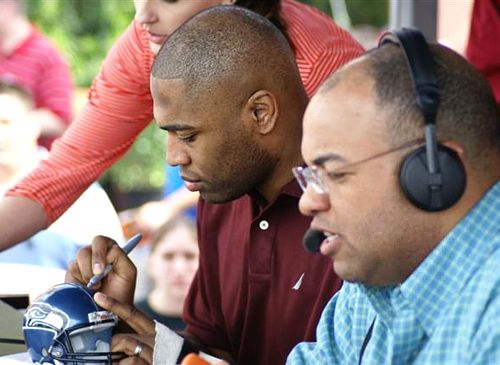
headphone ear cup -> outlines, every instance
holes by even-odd
[[[447,209],[456,203],[461,197],[465,189],[466,183],[466,177],[465,170],[461,161],[457,154],[451,149],[442,145],[438,145],[438,157],[441,179],[441,188],[437,190],[431,191],[431,177],[427,168],[427,158],[425,146],[420,147],[407,156],[402,164],[400,172],[400,184],[404,194],[409,200],[413,204],[417,207],[426,211],[439,211]]]

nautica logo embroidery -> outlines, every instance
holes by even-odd
[[[302,274],[298,280],[292,288],[292,289],[296,290],[300,290],[299,289],[302,284],[304,276],[305,273],[302,273]]]

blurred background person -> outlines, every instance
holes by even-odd
[[[42,153],[37,146],[37,140],[40,133],[40,125],[29,118],[29,114],[33,107],[33,102],[29,93],[21,87],[0,82],[0,194],[2,194],[19,179],[36,167]],[[38,233],[19,245],[0,253],[0,262],[7,263],[21,263],[66,269],[69,263],[74,257],[80,246],[77,242],[61,234],[45,230]]]
[[[149,254],[143,265],[138,265],[138,283],[141,272],[146,273],[152,282],[152,287],[146,298],[135,303],[137,307],[152,318],[166,325],[171,329],[181,331],[185,326],[181,316],[185,298],[198,267],[199,252],[195,222],[190,218],[183,216],[179,216],[170,220],[158,229],[152,237]]]
[[[94,236],[103,231],[123,242],[123,236],[117,215],[105,192],[98,184],[93,184],[64,215],[49,228],[31,237],[22,244],[0,253],[0,262],[23,263],[55,267],[66,269],[68,263],[74,259],[76,252],[81,244],[88,244]],[[37,166],[38,162],[47,154],[46,150],[36,144],[40,134],[41,126],[29,116],[34,107],[34,103],[28,91],[19,86],[0,82],[0,196],[8,189]],[[21,215],[17,219],[24,219]]]
[[[27,17],[24,0],[0,0],[0,80],[20,85],[29,91],[34,98],[35,108],[31,114],[31,118],[36,120],[42,125],[38,143],[49,150],[53,141],[63,133],[70,121],[72,108],[72,94],[73,88],[70,71],[68,66],[54,46],[32,25]]]

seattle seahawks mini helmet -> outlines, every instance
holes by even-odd
[[[117,316],[98,306],[93,299],[93,291],[78,284],[65,283],[54,286],[45,293],[39,296],[27,309],[24,315],[23,326],[23,333],[27,348],[33,362],[39,364],[111,364],[112,360],[118,360],[122,354],[110,352],[110,347],[113,327],[117,324]]]

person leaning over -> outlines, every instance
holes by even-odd
[[[414,79],[419,81],[418,94],[422,110],[418,107],[402,48],[386,40],[397,39],[392,35],[385,36],[383,45],[332,75],[312,99],[305,114],[302,152],[308,167],[294,170],[306,191],[300,199],[300,210],[313,219],[310,227],[327,235],[320,247],[321,254],[332,258],[335,272],[347,281],[325,308],[317,330],[317,343],[303,343],[294,348],[288,359],[289,364],[498,364],[500,359],[500,118],[491,89],[483,77],[457,53],[441,45],[430,45],[431,56],[424,56],[426,42],[419,32],[406,30],[397,36],[414,51],[407,59],[420,62]],[[437,82],[436,89],[429,72],[433,67]],[[429,146],[435,146],[432,136],[438,139],[439,153]]]
[[[309,255],[302,249],[301,240],[311,220],[298,212],[300,189],[290,169],[303,161],[300,152],[303,113],[308,101],[291,48],[282,33],[266,19],[251,11],[233,6],[220,6],[206,10],[193,17],[170,36],[154,62],[151,81],[155,118],[160,128],[167,132],[167,158],[170,165],[180,165],[181,175],[190,191],[199,191],[201,197],[198,207],[198,236],[200,248],[200,265],[187,298],[183,316],[187,325],[185,335],[195,343],[203,344],[210,352],[242,364],[283,364],[288,353],[294,345],[303,340],[312,340],[321,310],[340,285],[328,259],[319,255]],[[93,266],[113,262],[116,269],[106,279],[101,291],[122,304],[96,296],[96,300],[105,308],[112,310],[137,330],[138,334],[115,337],[113,350],[133,355],[136,348],[143,349],[138,355],[146,362],[175,363],[194,347],[165,327],[157,324],[131,307],[135,274],[134,266],[112,241],[101,237],[94,240],[92,246],[80,251],[77,262],[68,270],[67,280],[86,283],[92,275]]]
[[[80,194],[108,168],[125,154],[140,133],[153,120],[153,105],[150,92],[149,79],[152,63],[159,48],[178,26],[202,9],[222,3],[232,3],[238,7],[245,7],[264,15],[283,31],[290,43],[307,93],[311,96],[320,84],[330,73],[349,60],[361,54],[363,50],[350,34],[336,25],[330,18],[316,9],[293,0],[213,0],[193,1],[135,0],[136,17],[108,54],[89,92],[89,100],[60,140],[55,143],[49,156],[35,171],[10,190],[0,204],[0,250],[5,249],[27,238],[56,220],[76,199]],[[24,220],[14,219],[22,214]],[[165,208],[173,209],[174,203]]]

